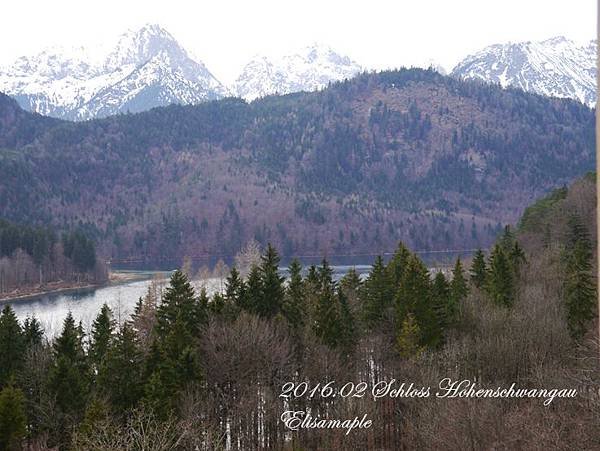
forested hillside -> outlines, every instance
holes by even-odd
[[[129,256],[147,260],[209,254],[232,255],[249,239],[274,243],[286,255],[305,253],[379,252],[393,250],[398,239],[417,249],[464,248],[489,245],[504,223],[515,221],[533,198],[590,170],[593,164],[594,111],[579,103],[445,77],[433,71],[412,69],[363,75],[330,86],[321,92],[268,97],[249,104],[232,98],[196,106],[171,106],[133,115],[123,115],[81,123],[62,122],[24,113],[8,97],[0,97],[0,216],[24,222],[51,222],[60,227],[81,227],[101,244],[100,253],[116,258]]]
[[[290,267],[289,281],[279,275],[279,253],[271,246],[248,268],[232,268],[224,287],[209,297],[205,286],[195,288],[183,271],[175,271],[165,289],[153,284],[128,319],[104,305],[88,332],[69,314],[58,337],[48,343],[37,319],[29,318],[21,324],[7,305],[0,317],[0,448],[18,450],[25,441],[35,449],[91,451],[101,450],[326,449],[370,450],[421,449],[515,449],[596,449],[600,439],[598,427],[600,371],[597,355],[596,291],[593,211],[595,203],[595,174],[590,176],[536,203],[528,210],[516,232],[507,226],[488,255],[478,252],[468,268],[457,259],[451,275],[431,274],[421,260],[401,243],[387,265],[379,256],[365,281],[352,269],[337,283],[326,259],[304,272],[296,260]],[[529,389],[547,390],[543,396],[437,398],[438,384],[445,378],[476,383],[477,390],[515,387],[515,392],[529,393]],[[284,411],[293,409],[323,420],[368,417],[373,426],[347,432],[341,428],[287,430],[281,418]],[[374,397],[372,388],[388,381],[399,395]],[[551,397],[551,390],[577,390],[576,397]]]
[[[81,232],[63,233],[61,237],[51,227],[33,227],[15,224],[0,219],[0,300],[5,297],[13,297],[38,291],[61,287],[61,283],[65,283],[70,287],[77,286],[77,283],[87,284],[104,282],[107,278],[107,271],[103,262],[98,259],[94,243]]]

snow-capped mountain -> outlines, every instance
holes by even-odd
[[[277,93],[282,94],[301,91],[313,91],[326,86],[329,82],[351,78],[362,70],[361,66],[346,56],[342,56],[331,49],[331,48],[315,44],[301,50],[300,52],[278,58],[268,58],[264,56],[257,56],[247,63],[231,89],[237,95],[249,101],[263,96]]]
[[[25,109],[56,117],[79,120],[106,116],[122,112],[135,112],[173,103],[192,104],[223,97],[229,92],[209,71],[201,62],[193,60],[167,31],[156,25],[148,25],[138,30],[121,35],[115,47],[94,57],[98,53],[84,48],[70,49],[50,49],[32,57],[20,57],[12,65],[0,69],[0,90],[14,97]]]
[[[538,42],[524,42],[492,45],[466,58],[453,69],[452,75],[460,78],[477,79],[500,84],[504,87],[512,86],[543,95],[576,99],[591,106],[596,104],[596,40],[581,45],[561,36]]]

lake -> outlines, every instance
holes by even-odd
[[[85,289],[62,293],[51,293],[13,301],[3,301],[0,305],[11,304],[18,318],[22,321],[29,316],[35,316],[43,326],[47,334],[50,338],[61,331],[63,321],[70,310],[76,321],[82,321],[85,330],[89,332],[92,323],[104,302],[113,310],[115,317],[118,321],[123,321],[129,318],[139,298],[145,295],[153,279],[166,286],[171,272],[165,271],[138,271],[114,271],[120,275],[134,278],[123,282],[97,288]],[[359,274],[364,275],[370,270],[371,265],[332,265],[335,279],[339,279],[353,266]],[[201,281],[210,293],[218,289],[224,281],[217,279],[208,279]],[[193,285],[198,289],[201,283],[194,280]],[[286,275],[286,267],[281,274]]]

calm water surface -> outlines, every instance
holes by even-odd
[[[129,318],[139,298],[145,295],[153,279],[166,286],[170,272],[138,271],[127,271],[128,274],[137,277],[137,279],[99,288],[79,290],[72,292],[47,294],[11,302],[7,301],[1,304],[10,303],[21,321],[30,316],[35,316],[45,329],[47,335],[51,337],[60,332],[63,321],[70,310],[77,322],[81,320],[85,330],[89,331],[92,323],[104,302],[112,309],[118,321],[123,321]],[[338,265],[332,267],[334,271],[334,278],[339,279],[353,266],[359,274],[364,275],[371,269],[370,265]],[[208,279],[203,282],[210,294],[222,286],[222,281],[218,279]],[[193,283],[197,288],[200,282]],[[285,270],[281,273],[286,274]]]

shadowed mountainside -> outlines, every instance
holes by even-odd
[[[146,259],[208,254],[234,254],[248,239],[274,243],[285,255],[308,253],[378,252],[392,250],[399,239],[416,249],[446,249],[485,246],[494,240],[500,223],[513,222],[535,197],[593,168],[594,111],[579,103],[445,77],[433,71],[412,69],[361,75],[318,92],[269,97],[250,103],[230,98],[195,106],[171,106],[140,113],[78,123],[63,122],[25,113],[7,96],[0,97],[0,216],[20,222],[50,222],[59,227],[81,226],[100,242],[103,255]]]

